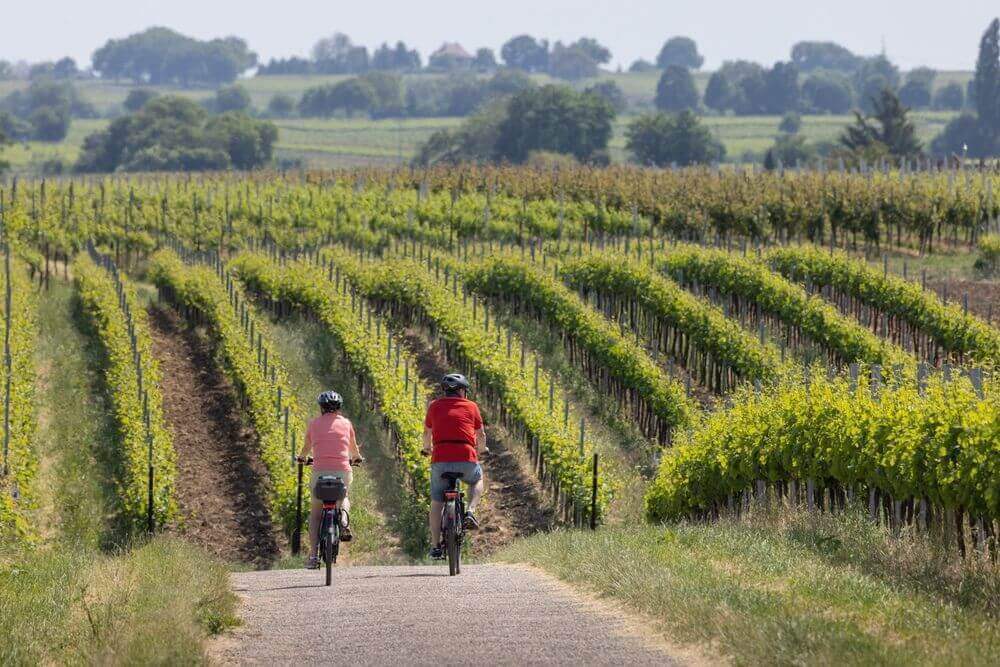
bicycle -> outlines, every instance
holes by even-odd
[[[320,475],[317,479],[313,494],[314,498],[323,503],[323,512],[319,532],[319,555],[325,567],[325,585],[330,586],[332,582],[332,567],[336,562],[338,556],[341,539],[342,521],[346,517],[348,526],[350,522],[350,514],[342,508],[341,504],[347,495],[347,488],[342,479],[331,475]],[[306,466],[313,465],[313,458],[309,457],[304,461],[300,461]],[[351,466],[357,466],[364,462],[362,458],[351,461]]]
[[[442,519],[441,523],[442,539],[441,547],[446,551],[449,567],[449,576],[454,576],[460,574],[461,568],[461,551],[465,533],[464,522],[465,513],[464,496],[461,490],[460,480],[464,477],[461,473],[445,472],[440,477],[450,483],[444,493],[445,503],[442,509]]]

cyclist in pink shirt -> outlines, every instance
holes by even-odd
[[[309,488],[314,490],[317,479],[321,476],[332,476],[340,478],[349,490],[353,478],[351,462],[363,462],[357,442],[354,427],[350,420],[341,414],[343,399],[337,392],[326,391],[317,398],[322,415],[310,421],[306,433],[304,444],[298,460],[304,463],[311,454],[313,461]],[[318,535],[322,514],[322,502],[312,498],[309,527],[311,549],[305,567],[312,569],[318,569]],[[342,506],[345,516],[340,538],[344,543],[352,540],[347,518],[350,507],[349,499],[345,497]]]

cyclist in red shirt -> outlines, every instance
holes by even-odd
[[[430,554],[432,559],[444,559],[444,553],[440,546],[441,536],[441,519],[446,483],[440,476],[446,472],[462,473],[464,482],[469,486],[470,498],[464,522],[465,529],[477,529],[479,525],[474,512],[483,494],[484,488],[482,469],[478,461],[478,454],[487,452],[484,424],[477,404],[465,397],[470,384],[462,374],[448,374],[442,379],[441,384],[445,396],[431,402],[427,410],[423,440],[423,452],[431,455],[431,507],[429,520],[432,546]]]

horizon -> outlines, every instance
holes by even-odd
[[[626,69],[638,58],[654,61],[665,39],[679,34],[694,39],[706,61],[701,70],[714,70],[726,60],[745,59],[768,65],[789,58],[792,45],[800,41],[834,41],[863,56],[883,52],[904,71],[924,65],[942,71],[973,70],[980,36],[999,11],[995,3],[973,0],[942,14],[913,13],[909,4],[894,0],[876,6],[856,0],[847,0],[835,8],[816,8],[785,0],[769,0],[746,7],[718,1],[670,9],[645,0],[627,0],[617,3],[554,1],[540,8],[524,0],[509,1],[502,16],[494,16],[486,9],[443,0],[419,6],[394,1],[347,7],[339,15],[314,0],[286,0],[279,17],[260,18],[258,13],[230,0],[209,4],[178,0],[167,8],[150,1],[106,0],[85,5],[59,0],[43,4],[14,6],[8,10],[5,22],[10,28],[0,46],[0,60],[38,62],[72,56],[81,68],[89,67],[92,53],[109,39],[120,38],[153,26],[163,26],[200,39],[231,36],[243,37],[262,62],[293,56],[308,56],[315,41],[339,31],[370,50],[400,40],[419,51],[424,60],[444,42],[458,42],[471,52],[483,46],[493,49],[499,61],[501,44],[519,33],[566,43],[586,35],[606,45],[614,54],[607,70]],[[302,13],[330,12],[329,28],[312,28],[320,19],[302,20]],[[823,25],[822,30],[785,27]],[[760,20],[778,13],[783,21]],[[54,25],[50,19],[54,12],[62,18]],[[727,17],[725,24],[715,21],[720,14]]]

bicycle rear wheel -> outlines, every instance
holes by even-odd
[[[460,568],[459,557],[460,559],[460,550],[455,529],[452,525],[447,531],[446,538],[446,546],[449,565],[449,575],[452,576],[459,574]]]
[[[325,585],[330,587],[332,580],[333,550],[332,540],[325,538],[323,546],[323,558],[325,565]]]

